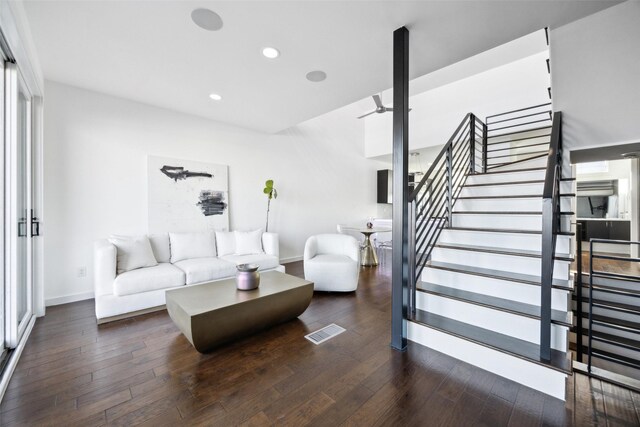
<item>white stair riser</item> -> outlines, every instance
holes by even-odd
[[[459,199],[455,202],[454,211],[517,211],[515,212],[527,211],[542,212],[542,197],[536,198],[509,198],[465,199]],[[566,212],[571,211],[571,199],[567,197],[561,197],[561,211]]]
[[[502,162],[493,161],[493,162],[488,161],[488,172],[494,171],[517,170],[527,168],[542,167],[546,167],[547,161],[547,157],[545,156],[543,157],[539,157],[532,159],[526,160],[513,164],[496,167],[491,167],[491,166]],[[523,156],[523,158],[530,157],[528,156]],[[512,161],[516,159],[511,159]]]
[[[542,227],[542,215],[526,215],[482,214],[470,214],[454,213],[452,220],[453,227],[489,228],[502,229],[511,229],[524,230],[541,231]],[[571,217],[566,215],[561,217],[562,225],[562,230],[570,230]]]
[[[537,231],[541,231],[542,222],[541,215],[502,215],[480,214],[454,214],[452,217],[452,223],[454,227],[459,227],[509,229],[530,230]]]
[[[488,174],[481,174],[469,175],[465,184],[479,184],[496,183],[509,182],[522,181],[545,180],[545,170],[536,170],[534,171],[516,171],[508,173]]]
[[[421,292],[417,292],[416,299],[416,307],[421,310],[503,334],[537,344],[540,340],[540,324],[539,320],[460,301]],[[568,327],[551,324],[551,347],[560,351],[566,351],[568,340]]]
[[[502,280],[498,280],[494,278],[460,273],[457,272],[427,267],[423,271],[421,277],[422,281],[441,285],[465,291],[479,293],[499,298],[506,299],[533,305],[540,306],[540,286]],[[569,296],[569,291],[552,288],[552,308],[556,310],[567,311]]]
[[[529,362],[525,360],[436,330],[413,322],[408,322],[408,339],[483,369],[514,381],[562,400],[565,400],[565,392],[566,374]]]
[[[495,185],[472,187],[465,186],[461,191],[459,197],[481,196],[493,196],[516,195],[542,195],[543,191],[544,183],[535,183],[531,184],[517,184]]]
[[[440,235],[439,242],[444,243],[471,245],[479,245],[507,249],[519,249],[526,250],[541,251],[541,234],[508,233],[443,229]],[[570,236],[565,236],[561,235],[557,236],[556,247],[556,252],[566,254],[570,253],[570,246],[571,240]]]
[[[478,267],[530,275],[537,276],[541,275],[541,260],[538,258],[503,255],[498,254],[460,250],[441,248],[436,247],[432,252],[431,259],[435,261],[444,262],[454,264]],[[566,261],[555,260],[553,275],[554,279],[569,280],[569,267],[570,263]]]
[[[491,143],[502,141],[522,140],[526,138],[529,139],[544,136],[542,135],[550,135],[551,132],[551,128],[543,128],[541,129],[533,130],[526,132],[521,132],[509,135],[500,136],[499,133],[507,133],[510,131],[506,130],[490,131],[488,135],[488,142]],[[511,132],[518,131],[516,129]],[[549,139],[550,136],[545,137]]]

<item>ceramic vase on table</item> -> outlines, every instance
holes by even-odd
[[[255,289],[259,287],[260,281],[260,275],[258,271],[259,265],[255,264],[241,264],[237,266],[236,283],[237,289],[245,291]]]

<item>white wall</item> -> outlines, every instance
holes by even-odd
[[[358,112],[346,107],[309,121],[276,135],[268,135],[219,124],[215,122],[61,84],[47,81],[45,111],[45,207],[47,214],[45,225],[45,296],[49,304],[90,297],[92,290],[92,242],[113,233],[146,233],[147,227],[146,156],[153,155],[195,160],[229,165],[229,199],[230,225],[232,229],[252,229],[264,227],[267,200],[262,191],[265,179],[273,178],[280,197],[272,203],[270,230],[280,233],[281,259],[301,257],[306,238],[314,233],[333,232],[337,223],[354,221],[376,215],[376,171],[380,166],[377,161],[365,160],[363,150],[364,123],[355,119]],[[78,277],[78,270],[87,266],[87,277]]]
[[[549,52],[545,51],[428,91],[411,96],[408,104],[412,110],[409,114],[410,132],[409,136],[410,146],[412,150],[446,143],[468,111],[473,112],[483,121],[489,115],[549,102],[547,91],[550,83],[546,63]],[[365,153],[367,157],[375,157],[391,153],[392,113],[371,115],[364,119],[365,123]]]
[[[551,44],[550,48],[554,110],[563,112],[563,144],[570,149],[617,144],[640,141],[640,1],[628,1],[553,30],[550,35]]]

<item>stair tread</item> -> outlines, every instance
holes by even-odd
[[[420,282],[418,290],[427,293],[478,305],[527,317],[536,319],[540,319],[540,307],[533,305],[511,300],[449,287],[427,282]],[[552,310],[552,322],[559,325],[568,326],[572,325],[571,314],[557,310]]]
[[[488,228],[464,227],[448,227],[447,229],[452,230],[473,231],[488,232],[507,233],[530,234],[542,234],[542,231],[530,230],[506,229]],[[558,232],[558,235],[572,236],[576,233],[570,232]]]
[[[519,358],[540,365],[562,372],[569,374],[571,373],[571,363],[566,353],[551,349],[551,362],[541,360],[539,355],[540,349],[539,345],[530,342],[458,321],[421,310],[417,310],[413,322],[426,326],[457,337]]]
[[[435,245],[437,247],[460,250],[492,253],[504,255],[520,256],[536,258],[541,258],[541,252],[528,250],[499,248],[493,247],[474,245],[466,245],[446,243],[439,243]],[[555,258],[557,260],[572,262],[575,259],[569,254],[562,254],[556,253]]]
[[[540,286],[541,282],[540,276],[536,276],[519,273],[489,269],[458,264],[454,264],[430,260],[424,265],[427,267],[441,269],[469,274],[495,278],[500,280],[513,281]],[[572,290],[572,280],[553,279],[552,283],[552,287],[565,290]]]

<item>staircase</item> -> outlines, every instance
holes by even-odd
[[[488,117],[485,124],[470,114],[465,118],[410,198],[415,229],[410,240],[411,274],[414,279],[407,330],[408,339],[560,399],[565,399],[565,380],[572,371],[568,345],[573,319],[568,303],[574,282],[569,268],[573,258],[570,225],[573,179],[561,178],[561,113],[554,122],[556,142],[554,146],[550,105],[546,104]],[[544,241],[556,250],[542,252]]]

